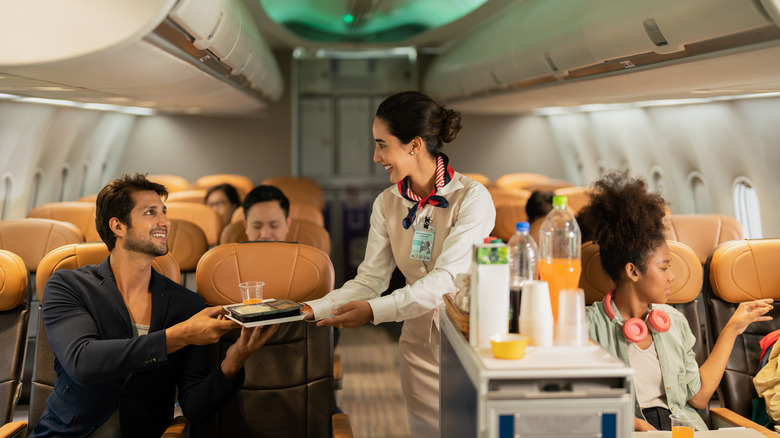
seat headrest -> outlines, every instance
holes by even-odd
[[[683,215],[668,215],[668,227],[665,233],[667,239],[679,241],[691,247],[697,255],[701,264],[704,264],[709,256],[718,245],[728,241],[745,239],[745,232],[743,227],[736,219],[720,214],[687,214]]]
[[[574,214],[578,214],[581,209],[590,203],[590,199],[587,195],[589,187],[584,187],[572,186],[554,190],[554,194],[560,196],[567,196],[567,205],[570,211]]]
[[[307,245],[281,242],[244,242],[219,245],[211,249],[201,258],[196,271],[196,279],[198,292],[209,305],[221,305],[241,302],[241,293],[237,284],[246,281],[265,281],[264,298],[290,299],[299,302],[319,298],[334,288],[334,270],[328,254]]]
[[[38,218],[51,219],[68,222],[78,227],[82,232],[86,241],[99,241],[100,239],[95,223],[96,217],[96,205],[93,203],[72,201],[74,202],[56,202],[44,204],[34,208],[28,212],[27,218]]]
[[[317,210],[322,211],[325,206],[324,196],[320,185],[314,180],[309,178],[295,177],[272,177],[264,180],[261,184],[275,186],[282,191],[291,203],[302,204],[310,206]]]
[[[170,193],[167,198],[165,202],[188,202],[195,203],[204,204],[207,191],[206,189],[189,189]]]
[[[506,243],[515,233],[515,223],[521,221],[527,221],[528,219],[525,209],[525,204],[505,204],[500,204],[495,206],[496,216],[494,228],[491,233],[491,235],[501,238]]]
[[[36,275],[36,291],[38,298],[42,302],[44,287],[53,273],[61,269],[75,269],[83,266],[99,264],[110,255],[106,246],[103,242],[89,242],[85,243],[67,245],[53,250],[42,259]],[[152,267],[159,273],[166,276],[175,282],[180,284],[180,271],[175,259],[169,254],[155,258],[152,263]]]
[[[42,258],[49,252],[58,247],[68,244],[84,242],[84,233],[72,223],[50,219],[28,218],[23,219],[0,221],[0,248],[11,251],[20,256],[31,272],[35,272]]]
[[[177,262],[181,271],[190,272],[195,271],[198,262],[200,258],[208,249],[208,242],[206,237],[200,227],[193,223],[185,220],[171,219],[171,223],[168,234],[169,253]]]
[[[675,304],[692,302],[699,294],[703,281],[702,268],[695,253],[688,247],[680,242],[672,241],[667,241],[672,255],[671,268],[675,277],[671,286],[671,292],[667,300],[667,304]],[[601,266],[599,248],[595,242],[586,242],[581,249],[582,271],[579,285],[585,292],[585,298],[587,303],[599,302],[615,285]]]
[[[720,246],[713,252],[709,266],[709,280],[714,294],[725,302],[734,303],[766,298],[771,298],[776,301],[780,301],[780,269],[778,269],[778,260],[780,260],[780,239],[762,239],[760,240],[743,240],[728,242]]]
[[[225,183],[232,185],[238,193],[240,199],[243,199],[246,194],[253,189],[254,185],[251,179],[245,175],[235,174],[214,174],[200,177],[195,182],[195,187],[208,190],[210,188],[217,185]]]
[[[200,227],[207,239],[208,245],[211,246],[218,244],[220,234],[222,230],[222,224],[218,215],[214,210],[202,203],[180,202],[166,202],[167,214],[170,219],[174,219],[185,220],[193,223]]]
[[[246,241],[248,240],[243,221],[234,221],[227,225],[223,230],[220,237],[220,244],[232,243]]]
[[[10,251],[4,250],[0,250],[0,311],[7,311],[15,308],[23,303],[26,297],[26,290],[28,278],[28,272],[26,267],[22,258]]]

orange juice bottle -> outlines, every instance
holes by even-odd
[[[553,316],[557,322],[558,302],[559,292],[564,289],[577,288],[581,271],[581,236],[579,227],[574,216],[567,208],[567,198],[563,196],[553,196],[553,208],[548,214],[540,227],[539,236],[539,243],[540,255],[538,264],[541,280],[548,282]]]

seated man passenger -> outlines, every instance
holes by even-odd
[[[285,241],[291,222],[289,215],[290,202],[281,190],[274,186],[268,185],[260,185],[251,190],[244,198],[243,207],[245,217],[244,223],[248,239],[252,241]]]
[[[205,204],[216,212],[220,218],[222,229],[230,223],[233,213],[241,204],[237,190],[230,184],[225,183],[210,188],[207,192],[205,199]]]
[[[671,306],[665,305],[674,276],[670,250],[664,237],[665,201],[660,195],[648,192],[644,180],[629,177],[627,172],[614,172],[597,181],[590,195],[591,201],[587,211],[587,223],[599,225],[591,230],[600,248],[600,259],[605,271],[616,285],[603,300],[586,308],[590,337],[635,370],[635,430],[671,430],[670,413],[684,414],[693,420],[696,430],[706,430],[706,425],[695,409],[701,409],[707,406],[722,377],[736,338],[752,322],[772,319],[764,315],[772,308],[770,299],[741,303],[718,338],[704,364],[698,367],[693,349],[695,339],[683,314]],[[639,330],[626,330],[632,325]]]
[[[229,348],[223,361],[213,369],[209,369],[204,347],[239,325],[222,317],[223,309],[219,306],[207,308],[199,296],[153,270],[152,260],[168,252],[167,235],[170,224],[163,201],[167,194],[166,188],[139,175],[132,177],[126,175],[107,184],[98,195],[96,203],[96,227],[111,254],[101,264],[55,272],[44,288],[42,315],[46,332],[54,353],[54,366],[57,375],[48,405],[30,437],[160,437],[172,419],[177,396],[184,415],[193,422],[207,419],[221,403],[241,387],[244,379],[243,364],[276,330],[276,325],[266,330],[243,328],[239,340]]]

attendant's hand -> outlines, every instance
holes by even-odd
[[[314,319],[313,309],[307,304],[306,305],[305,303],[303,308],[301,308],[301,312],[305,315],[303,320],[310,320]]]
[[[637,431],[653,431],[658,430],[650,424],[648,422],[637,417],[634,417],[634,430]]]
[[[279,324],[261,327],[242,327],[241,334],[238,340],[228,348],[225,358],[221,363],[221,367],[223,374],[229,381],[233,381],[238,372],[250,356],[270,339],[271,336],[278,330]]]
[[[737,335],[742,334],[749,324],[758,321],[768,321],[773,318],[769,316],[763,316],[773,308],[772,304],[773,300],[771,298],[740,303],[735,312],[729,320],[725,329],[734,330]]]
[[[331,326],[341,328],[345,327],[352,328],[360,326],[373,320],[373,312],[368,302],[364,301],[351,301],[332,311],[334,317],[321,320],[316,324],[320,326]]]
[[[188,319],[171,327],[166,330],[166,341],[167,353],[172,353],[188,345],[205,345],[215,343],[226,333],[240,326],[233,321],[220,317],[226,312],[222,306],[214,306],[202,310]]]

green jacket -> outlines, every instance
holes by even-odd
[[[699,370],[693,350],[695,339],[684,315],[671,306],[657,304],[653,307],[665,311],[671,320],[671,327],[667,332],[657,333],[651,330],[660,365],[665,388],[667,403],[672,413],[683,413],[693,420],[696,430],[707,430],[707,426],[694,407],[686,402],[702,388]],[[625,363],[630,366],[626,341],[617,320],[625,320],[615,307],[616,321],[610,321],[603,308],[603,301],[597,302],[586,308],[590,338]],[[637,418],[645,419],[635,397],[635,414]]]

